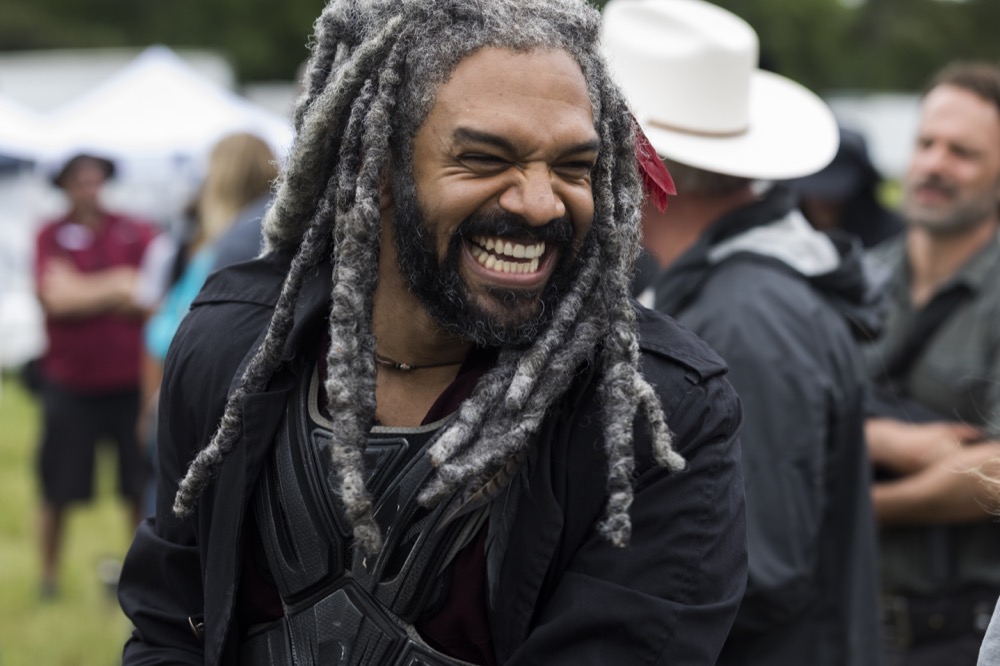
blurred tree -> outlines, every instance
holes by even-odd
[[[913,90],[919,88],[931,73],[953,57],[997,59],[995,28],[1000,25],[1000,0],[966,0],[962,3],[939,0],[714,0],[718,4],[746,19],[760,34],[764,64],[820,92],[836,88]],[[290,79],[308,54],[306,45],[325,0],[110,0],[0,0],[0,51],[101,46],[145,46],[152,43],[219,50],[231,59],[241,80]],[[608,0],[590,0],[598,8]]]
[[[715,3],[742,17],[755,28],[760,38],[762,65],[802,83],[815,90],[823,90],[834,84],[842,67],[846,49],[844,37],[852,12],[838,0],[720,0]]]
[[[844,62],[844,81],[837,82],[842,86],[853,84],[864,88],[921,89],[931,75],[948,61],[955,59],[982,59],[996,61],[1000,54],[996,47],[996,32],[1000,22],[1000,4],[995,0],[968,0],[958,3],[939,0],[868,0],[857,9],[847,35],[847,43],[851,44],[854,57]]]
[[[165,0],[0,0],[0,51],[36,49],[129,46],[141,47],[158,42],[173,47],[190,47],[216,49],[231,59],[241,80],[292,79],[302,61],[308,56],[307,41],[312,32],[312,24],[325,4],[324,0],[288,0],[278,3],[268,0]]]

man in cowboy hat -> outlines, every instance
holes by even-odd
[[[43,227],[36,238],[35,287],[44,312],[48,345],[41,364],[43,422],[39,463],[43,501],[39,518],[42,553],[42,596],[55,595],[65,509],[70,503],[88,499],[92,492],[94,450],[98,439],[109,437],[118,447],[120,491],[131,504],[133,521],[138,524],[140,500],[147,476],[146,466],[135,435],[138,408],[141,314],[132,297],[136,273],[146,248],[156,232],[152,225],[104,210],[99,198],[106,180],[115,174],[114,163],[103,157],[81,153],[69,159],[51,181],[65,192],[70,211]]]
[[[635,151],[636,126],[597,49],[600,15],[582,0],[332,0],[318,20],[314,51],[297,111],[297,137],[263,225],[270,250],[262,257],[211,276],[168,352],[161,404],[157,515],[140,527],[124,566],[118,595],[136,630],[123,663],[379,666],[485,664],[714,664],[741,597],[746,575],[742,488],[737,439],[741,411],[717,355],[670,319],[636,306],[629,298],[630,267],[638,251],[642,188]]]
[[[871,665],[878,659],[875,531],[868,489],[869,475],[863,436],[864,375],[853,332],[878,323],[861,269],[859,248],[817,232],[804,220],[788,190],[776,187],[762,191],[754,181],[794,178],[821,169],[836,153],[838,132],[833,115],[817,96],[788,79],[757,69],[758,39],[750,26],[725,10],[700,0],[612,0],[605,8],[603,39],[610,63],[654,149],[667,161],[679,192],[665,215],[648,204],[643,215],[644,244],[658,264],[642,296],[705,339],[728,363],[745,411],[743,443],[748,519],[749,581],[737,620],[720,657],[720,664]]]

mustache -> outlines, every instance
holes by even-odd
[[[932,175],[915,184],[911,189],[915,191],[920,190],[933,190],[951,196],[955,194],[956,188],[951,184],[939,176]]]
[[[568,216],[557,218],[541,226],[531,224],[519,215],[500,210],[486,213],[475,213],[466,218],[456,230],[456,236],[463,240],[476,236],[496,236],[557,245],[569,245],[574,239],[574,230]]]

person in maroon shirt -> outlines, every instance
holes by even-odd
[[[146,247],[157,232],[152,225],[106,211],[100,203],[100,191],[115,169],[112,161],[94,155],[78,154],[67,161],[52,182],[66,194],[70,210],[62,217],[43,226],[36,239],[35,282],[38,297],[44,311],[48,346],[41,362],[43,424],[38,458],[42,497],[40,528],[42,559],[42,596],[55,595],[65,510],[68,504],[91,498],[94,452],[98,438],[109,437],[118,447],[120,491],[131,504],[134,523],[138,522],[140,501],[147,471],[135,434],[137,414],[141,312],[132,298],[136,273]]]

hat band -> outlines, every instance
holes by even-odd
[[[698,136],[717,138],[722,138],[739,136],[745,134],[750,130],[749,125],[743,127],[736,130],[726,131],[712,131],[689,128],[664,122],[654,119],[649,119],[649,124],[654,127],[665,130],[683,133]]]

